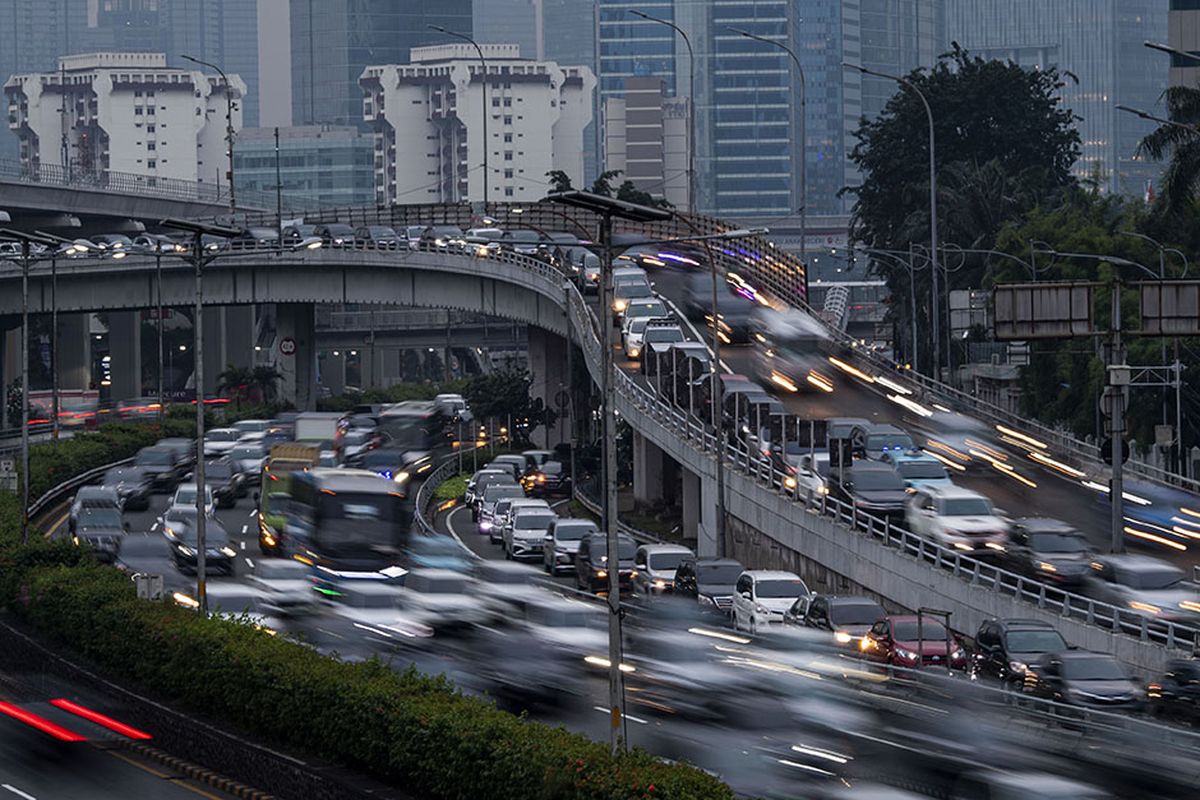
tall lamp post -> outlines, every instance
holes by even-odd
[[[483,167],[484,172],[483,193],[483,200],[486,213],[486,206],[489,200],[490,173],[488,158],[489,145],[488,136],[488,120],[489,110],[488,106],[487,79],[488,66],[481,47],[475,39],[470,36],[435,25],[428,25],[430,29],[467,42],[475,48],[481,64],[481,92]]]
[[[754,34],[741,29],[731,27],[727,29],[742,36],[779,48],[789,55],[797,71],[800,81],[800,136],[801,142],[799,171],[800,193],[800,210],[801,239],[799,257],[802,263],[806,263],[806,225],[807,203],[806,165],[807,159],[806,114],[806,78],[801,62],[793,49],[781,41]]]
[[[21,535],[23,545],[28,542],[29,511],[29,388],[29,269],[36,259],[31,249],[34,244],[57,248],[58,244],[54,239],[37,234],[31,234],[4,228],[0,233],[2,237],[19,241],[21,245],[22,291],[21,359],[21,462],[21,482],[22,504]],[[3,399],[7,404],[7,396]]]
[[[688,51],[689,65],[689,132],[688,155],[688,211],[695,211],[697,201],[696,192],[695,152],[696,146],[696,100],[695,83],[696,73],[693,47],[687,34],[677,25],[670,21],[649,15],[643,12],[631,9],[629,13],[645,20],[665,25],[677,33],[683,40]]]
[[[863,74],[890,80],[911,91],[920,99],[928,119],[930,202],[930,232],[931,240],[930,247],[932,275],[933,345],[934,378],[938,380],[941,367],[940,338],[940,314],[938,288],[938,227],[934,115],[925,94],[910,81],[902,77],[866,68],[860,65],[843,62],[843,66]]]
[[[226,132],[228,159],[229,204],[231,213],[236,213],[236,208],[234,178],[234,133],[232,112],[233,106],[232,87],[226,74],[218,65],[187,55],[181,55],[182,59],[213,69],[219,73],[224,83],[227,106],[226,121]]]

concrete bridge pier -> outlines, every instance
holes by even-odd
[[[652,504],[665,499],[664,462],[667,458],[660,448],[635,430],[632,434],[633,454],[633,487],[635,502],[642,504]]]
[[[681,471],[682,485],[682,532],[684,539],[696,539],[696,554],[701,557],[717,557],[719,553],[716,531],[717,508],[716,501],[716,483],[714,478],[699,475],[684,467]]]
[[[346,379],[346,370],[347,352],[343,350],[327,350],[319,354],[320,384],[323,388],[328,390],[332,396],[339,396],[345,393]]]
[[[55,356],[60,388],[66,390],[83,390],[89,387],[91,375],[91,336],[90,329],[91,315],[87,313],[59,314],[57,339],[58,351]]]
[[[20,343],[21,339],[20,318],[15,318],[15,327],[8,327],[14,323],[14,318],[0,318],[0,385],[0,429],[20,428],[20,419],[10,419],[8,408],[8,388],[20,379],[21,361],[21,352]]]
[[[280,397],[284,402],[293,404],[298,411],[315,410],[317,393],[316,388],[317,367],[316,362],[316,339],[314,305],[310,303],[277,304],[277,334],[274,346],[278,355],[278,369],[282,376],[280,384]]]
[[[108,335],[111,379],[110,396],[113,400],[122,400],[142,396],[142,384],[141,311],[132,311],[108,312]]]
[[[216,393],[221,383],[220,377],[231,365],[236,368],[252,368],[254,361],[255,323],[253,306],[224,306],[204,308],[204,387],[206,393]]]
[[[530,396],[543,402],[544,406],[556,412],[560,410],[558,400],[559,393],[569,389],[569,377],[566,370],[567,342],[562,336],[534,326],[528,326],[528,362],[531,379]],[[548,448],[559,443],[560,438],[570,427],[557,422],[552,427],[540,426],[531,434],[533,442],[537,447]]]

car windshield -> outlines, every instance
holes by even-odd
[[[231,429],[229,430],[215,430],[211,431],[205,436],[205,440],[211,442],[230,442],[237,441],[241,434],[239,431]]]
[[[229,479],[234,473],[232,466],[226,462],[212,462],[207,465],[206,470],[206,477],[212,479]]]
[[[555,476],[560,475],[563,471],[563,466],[560,462],[548,461],[542,464],[540,471],[545,474]]]
[[[947,632],[945,627],[941,622],[927,618],[921,625],[921,630],[918,634],[918,622],[914,620],[897,621],[893,623],[893,638],[900,641],[917,641],[920,637],[921,641],[944,641],[947,637]]]
[[[981,498],[950,498],[945,500],[941,512],[943,516],[988,516],[992,514],[991,504],[985,499]]]
[[[1068,679],[1079,681],[1101,681],[1124,680],[1128,677],[1117,662],[1110,657],[1099,655],[1093,656],[1077,657],[1064,659],[1062,665],[1062,676]]]
[[[398,452],[385,450],[377,450],[372,452],[364,454],[361,460],[362,465],[366,467],[393,467],[400,466],[403,461],[403,454]]]
[[[662,303],[658,301],[640,302],[631,303],[626,311],[628,315],[636,317],[662,317],[667,315],[667,311]]]
[[[230,457],[237,460],[245,460],[260,459],[264,457],[264,451],[261,446],[253,445],[234,447],[230,452]]]
[[[84,528],[95,527],[118,528],[122,527],[122,516],[118,510],[110,508],[91,508],[81,515],[77,523],[79,527]]]
[[[903,490],[903,483],[897,474],[890,470],[864,470],[852,473],[856,490],[876,491]]]
[[[1057,652],[1067,649],[1067,645],[1061,634],[1054,630],[1019,630],[1008,632],[1005,637],[1007,648],[1010,652],[1025,653],[1036,653]]]
[[[700,584],[734,584],[743,570],[742,566],[736,563],[722,564],[708,564],[698,563],[696,567],[697,579]]]
[[[872,451],[893,450],[905,450],[913,448],[913,443],[909,435],[901,433],[888,433],[886,434],[872,434],[867,437],[867,449]]]
[[[684,339],[682,332],[679,328],[671,327],[656,328],[658,327],[646,331],[644,338],[645,344],[676,342],[682,342]]]
[[[653,293],[650,287],[643,283],[628,283],[630,284],[619,285],[614,292],[615,296],[623,298],[633,298],[650,297]]]
[[[832,602],[829,608],[829,615],[830,621],[834,626],[847,625],[869,625],[884,616],[884,610],[875,603],[844,603]]]
[[[676,570],[684,557],[688,553],[680,552],[668,552],[664,553],[649,553],[647,566],[652,569],[659,570]]]
[[[547,529],[556,516],[552,513],[522,513],[517,516],[514,521],[514,528],[524,530]]]
[[[144,450],[136,456],[135,463],[139,465],[160,466],[170,466],[174,463],[173,455],[167,451],[152,451]]]
[[[485,490],[483,500],[487,503],[493,503],[502,498],[520,498],[525,496],[523,490],[519,486],[508,484],[503,485],[496,485],[490,486]]]
[[[633,318],[630,323],[629,328],[630,333],[635,334],[641,334],[645,329],[650,318]]]
[[[897,468],[902,477],[906,479],[944,479],[948,477],[944,466],[935,461],[906,461],[900,463]]]
[[[1048,553],[1066,553],[1071,554],[1088,552],[1089,549],[1086,542],[1079,535],[1071,533],[1035,533],[1030,536],[1030,547],[1037,552]]]
[[[192,484],[191,486],[183,486],[179,488],[175,496],[174,501],[175,505],[182,505],[195,504],[197,499],[197,488]],[[211,501],[211,490],[206,486],[205,501],[206,503]]]
[[[369,439],[371,435],[371,431],[357,430],[353,430],[344,435],[343,442],[344,445],[357,445],[366,443]]]
[[[618,551],[619,559],[623,561],[631,561],[634,557],[636,553],[637,545],[634,541],[620,538]],[[604,537],[596,537],[591,540],[591,553],[596,556],[606,556],[607,552],[607,542]]]
[[[569,524],[564,524],[560,522],[555,529],[555,535],[558,540],[563,541],[580,541],[585,534],[596,531],[596,526],[588,522],[580,522]]]
[[[803,582],[798,579],[772,579],[755,582],[755,596],[762,598],[795,598],[807,594],[807,589]]]
[[[1152,568],[1129,573],[1121,576],[1121,583],[1132,588],[1143,590],[1162,590],[1172,588],[1183,580],[1183,572],[1168,565],[1164,565],[1160,568]]]

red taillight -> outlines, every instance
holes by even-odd
[[[73,714],[131,739],[148,740],[152,738],[150,734],[127,725],[100,713],[84,707],[65,699],[59,698],[50,701],[50,704],[67,712]]]
[[[68,742],[76,742],[87,741],[86,737],[52,722],[51,721],[6,702],[0,702],[0,712],[41,731],[61,741]]]

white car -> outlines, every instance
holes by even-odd
[[[971,490],[954,486],[916,488],[905,507],[905,516],[908,527],[912,532],[930,539],[945,547],[968,553],[1002,552],[1007,541],[1009,526],[1007,521],[998,515],[988,498]]]
[[[591,655],[607,653],[607,621],[605,611],[598,606],[548,594],[544,600],[525,604],[522,620],[534,635],[556,647],[583,657]]]
[[[437,630],[485,624],[491,621],[494,615],[493,609],[481,599],[484,589],[480,583],[466,574],[444,569],[416,569],[409,572],[400,590],[399,608],[413,618]]]
[[[333,612],[347,621],[366,636],[371,635],[402,644],[430,638],[433,634],[433,628],[411,613],[400,609],[400,604],[403,590],[391,584],[372,581],[353,581],[340,588],[341,596],[332,606]]]
[[[315,590],[309,568],[302,563],[292,560],[263,558],[255,563],[252,574],[246,579],[248,584],[261,590],[264,597],[263,604],[270,611],[285,614],[310,612],[317,607],[319,596]]]
[[[249,419],[236,422],[231,426],[241,434],[254,433],[264,433],[270,428],[271,424],[269,420],[257,419]]]
[[[628,332],[625,337],[625,351],[628,358],[633,359],[639,358],[647,345],[654,343],[668,343],[684,342],[686,338],[680,326],[669,318],[631,317],[626,319]]]
[[[197,501],[197,490],[195,482],[188,484],[182,484],[177,487],[168,506],[168,510],[178,507],[195,508]],[[205,494],[204,499],[206,514],[211,515],[216,511],[211,487],[206,485],[204,489]]]
[[[520,497],[504,498],[497,502],[495,511],[493,515],[493,524],[490,532],[490,540],[494,543],[501,543],[507,547],[506,531],[511,531],[514,513],[521,508],[536,508],[550,512],[550,507],[547,501],[542,499],[519,496]]]
[[[829,492],[830,461],[828,451],[815,451],[798,454],[788,453],[787,458],[789,468],[793,470],[792,474],[785,479],[785,487],[794,491],[797,497],[805,498],[810,502]]]
[[[803,580],[793,572],[766,570],[747,570],[740,575],[735,585],[732,614],[735,629],[756,633],[773,625],[782,625],[785,612],[800,598],[811,594]]]
[[[204,456],[213,457],[226,454],[237,444],[241,433],[233,428],[216,428],[207,432],[204,441]]]
[[[673,592],[676,569],[685,557],[695,557],[693,551],[681,545],[669,544],[647,544],[639,547],[634,558],[636,574],[633,580],[634,591],[648,596]]]
[[[507,557],[511,559],[542,558],[545,537],[550,526],[557,516],[550,508],[518,507],[512,511],[512,523],[503,530],[504,549]]]

